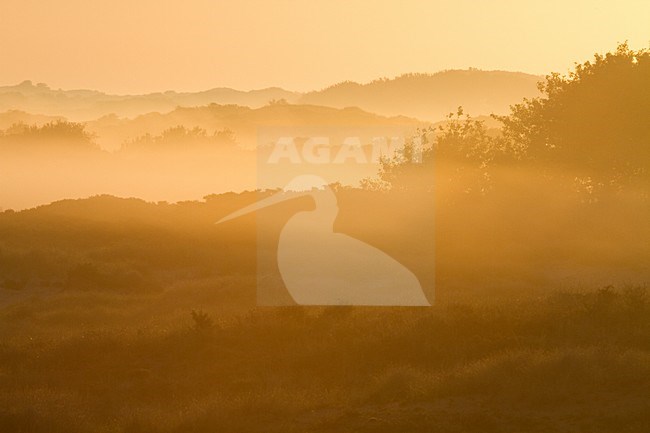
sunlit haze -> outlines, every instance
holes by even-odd
[[[72,0],[63,1],[5,0],[0,4],[0,85],[8,85],[27,80],[46,83],[54,88],[87,88],[113,93],[140,93],[169,90],[193,91],[222,86],[249,89],[277,86],[300,91],[317,89],[345,80],[364,82],[384,76],[391,77],[408,72],[434,72],[446,69],[478,68],[529,72],[537,74],[568,70],[576,59],[587,59],[595,52],[603,52],[626,40],[634,48],[648,47],[649,35],[650,2],[642,0],[608,1],[567,1],[524,2],[511,0],[477,1],[290,1],[230,1],[188,0],[184,1]]]
[[[650,0],[0,0],[0,433],[328,433],[650,432]]]

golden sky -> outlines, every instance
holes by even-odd
[[[245,89],[279,86],[293,90],[317,89],[344,80],[366,81],[385,76],[390,77],[407,72],[434,72],[439,70],[470,67],[522,71],[542,74],[554,71],[565,72],[577,60],[587,60],[593,53],[615,49],[617,42],[628,40],[633,49],[647,47],[650,40],[650,0],[519,1],[511,0],[476,1],[282,0],[273,1],[253,0],[186,0],[180,1],[158,0],[0,0],[0,85],[14,84],[27,79],[46,83],[55,88],[90,88],[116,93],[139,93],[171,89],[191,91],[223,86]]]

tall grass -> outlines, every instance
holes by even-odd
[[[650,311],[645,287],[607,288],[590,291],[556,292],[541,298],[531,297],[497,305],[445,304],[428,309],[370,308],[256,308],[235,313],[181,308],[174,320],[169,314],[167,301],[150,302],[163,294],[150,294],[148,299],[113,294],[114,300],[95,292],[101,307],[92,311],[101,327],[66,322],[56,325],[57,333],[48,332],[46,320],[36,327],[31,320],[58,311],[76,317],[79,299],[61,293],[59,299],[21,304],[23,315],[16,315],[16,306],[0,309],[1,326],[12,325],[17,335],[0,343],[0,432],[202,432],[227,431],[275,432],[308,431],[440,431],[444,432],[577,431],[643,431],[650,423],[648,393],[650,389]],[[171,318],[168,327],[151,326],[146,320],[130,324],[131,318],[143,313]],[[115,319],[111,302],[123,309]],[[207,286],[191,295],[200,299]]]

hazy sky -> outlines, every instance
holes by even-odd
[[[89,88],[120,93],[135,93],[168,90],[197,90],[223,86],[245,89],[279,86],[296,90],[320,88],[344,80],[366,81],[385,76],[390,77],[407,72],[434,72],[442,69],[467,68],[514,70],[543,74],[552,71],[564,72],[577,60],[587,60],[593,53],[614,49],[618,41],[628,40],[633,48],[648,47],[650,39],[650,0],[525,1],[521,0],[382,1],[296,0],[263,1],[245,0],[188,0],[178,1],[156,0],[0,0],[0,85],[14,84],[26,79],[46,83],[55,88]]]

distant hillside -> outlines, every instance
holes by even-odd
[[[543,77],[517,72],[495,71],[483,71],[472,69],[445,71],[433,74],[408,74],[392,79],[381,79],[365,84],[350,82],[343,82],[320,91],[307,93],[299,99],[301,103],[337,107],[356,106],[368,111],[389,115],[403,115],[431,121],[438,121],[461,105],[472,115],[499,114],[507,113],[510,105],[520,102],[522,98],[538,96],[537,83]]]
[[[212,104],[207,106],[178,108],[164,114],[149,113],[130,119],[111,115],[83,123],[52,122],[40,127],[27,124],[32,120],[44,119],[17,112],[0,115],[26,124],[0,131],[0,207],[22,209],[63,198],[78,198],[100,193],[141,198],[151,201],[176,201],[201,197],[214,192],[240,191],[262,187],[276,187],[285,183],[270,179],[264,181],[258,178],[257,158],[269,150],[263,146],[260,154],[252,151],[259,143],[269,144],[279,129],[272,129],[259,140],[264,126],[299,128],[288,133],[300,139],[315,133],[331,136],[333,146],[340,145],[341,134],[363,137],[373,127],[412,134],[424,122],[399,116],[387,117],[369,113],[357,108],[340,109],[327,107],[276,103],[259,108]],[[332,168],[332,178],[346,184],[357,184],[361,179],[377,174],[377,161],[358,165],[351,159]],[[298,171],[303,169],[299,163],[290,167]],[[322,126],[317,133],[313,126]],[[288,176],[292,171],[281,171]],[[331,134],[321,132],[336,130]]]
[[[200,92],[186,93],[172,91],[139,95],[113,95],[91,90],[55,90],[42,83],[34,84],[29,80],[14,86],[0,87],[0,111],[17,110],[52,116],[62,116],[73,121],[84,121],[112,114],[121,117],[132,117],[151,112],[167,113],[178,107],[192,107],[213,104],[246,106],[252,108],[259,108],[275,100],[298,104],[317,105],[339,108],[354,107],[386,116],[403,115],[429,121],[438,121],[462,104],[471,115],[505,113],[510,105],[537,94],[536,83],[541,77],[522,73],[499,71],[482,71],[472,69],[447,71],[431,74],[408,74],[392,79],[382,79],[363,84],[352,82],[340,83],[319,91],[300,93],[277,88],[243,91],[226,88],[216,88]]]
[[[47,123],[65,120],[65,118],[61,116],[50,116],[37,114],[33,114],[18,110],[11,110],[4,112],[0,112],[0,130],[8,129],[13,125],[23,123],[21,124],[41,126]]]
[[[204,129],[211,134],[219,130],[228,129],[234,132],[235,138],[243,147],[255,147],[259,128],[265,126],[312,126],[316,125],[327,126],[413,126],[414,129],[424,123],[417,120],[401,116],[387,117],[370,113],[357,108],[349,108],[341,109],[308,105],[278,104],[269,105],[259,108],[252,108],[241,106],[212,104],[207,106],[195,107],[179,107],[168,113],[150,113],[141,115],[132,119],[120,118],[110,115],[86,123],[86,130],[96,135],[96,142],[106,149],[117,149],[126,141],[145,134],[157,135],[170,128],[181,125],[191,128],[196,127]]]
[[[198,106],[213,103],[243,105],[251,107],[260,107],[272,100],[284,99],[288,101],[295,101],[301,94],[276,88],[247,91],[242,91],[226,88],[216,88],[200,92],[186,93],[171,91],[139,95],[113,95],[91,90],[55,90],[42,83],[34,84],[29,80],[17,85],[0,87],[0,111],[18,110],[47,115],[62,116],[74,121],[88,120],[110,114],[115,114],[121,117],[131,117],[150,112],[168,112],[179,106]]]

